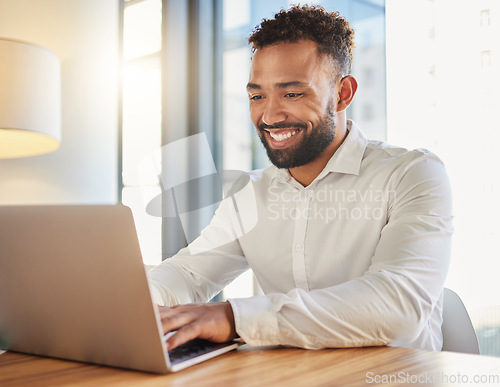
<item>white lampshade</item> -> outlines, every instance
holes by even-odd
[[[60,63],[56,55],[47,49],[28,43],[7,39],[0,38],[0,158],[12,158],[38,155],[56,150],[59,146],[61,137],[61,96]]]

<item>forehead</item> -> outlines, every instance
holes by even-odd
[[[274,83],[296,81],[307,82],[311,82],[321,77],[325,77],[324,65],[327,61],[324,55],[318,55],[317,43],[307,40],[294,43],[282,43],[258,49],[253,56],[251,65],[250,78],[251,83],[263,84],[269,81]]]

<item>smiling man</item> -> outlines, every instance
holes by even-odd
[[[357,88],[357,83],[351,75],[340,76],[345,70],[341,72],[330,55],[320,54],[318,44],[311,40],[300,39],[299,41],[280,42],[257,49],[253,58],[250,79],[247,88],[249,94],[251,117],[271,161],[277,168],[287,168],[292,176],[304,186],[309,185],[324,167],[346,137],[346,123],[345,110],[350,103]],[[258,36],[254,35],[255,45],[259,47],[257,42]]]
[[[159,303],[164,332],[177,331],[167,341],[171,348],[196,337],[224,341],[240,336],[250,345],[286,345],[309,348],[391,345],[441,350],[442,292],[449,262],[451,233],[451,194],[444,166],[436,156],[424,150],[411,151],[366,139],[358,127],[345,116],[357,89],[357,81],[350,75],[354,34],[346,20],[319,7],[303,6],[279,12],[274,19],[264,20],[249,39],[254,52],[248,85],[251,119],[274,166],[250,173],[251,195],[240,195],[236,205],[230,200],[223,201],[210,224],[192,244],[150,272],[154,301]],[[265,295],[217,303],[206,303],[236,277],[251,267]],[[242,233],[241,225],[249,224],[252,217],[259,219],[253,227]]]

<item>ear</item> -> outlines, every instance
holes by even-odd
[[[356,80],[352,75],[347,75],[339,81],[339,87],[337,108],[337,112],[344,111],[351,103],[357,90],[358,85]]]

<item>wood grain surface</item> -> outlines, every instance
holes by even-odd
[[[252,348],[245,345],[237,350],[179,372],[165,375],[158,375],[16,353],[10,352],[0,354],[0,386],[56,386],[61,385],[84,386],[278,386],[307,386],[364,385],[395,385],[403,383],[409,385],[500,385],[500,358],[444,352],[432,352],[392,347],[355,348],[345,349],[307,350],[288,348]]]

